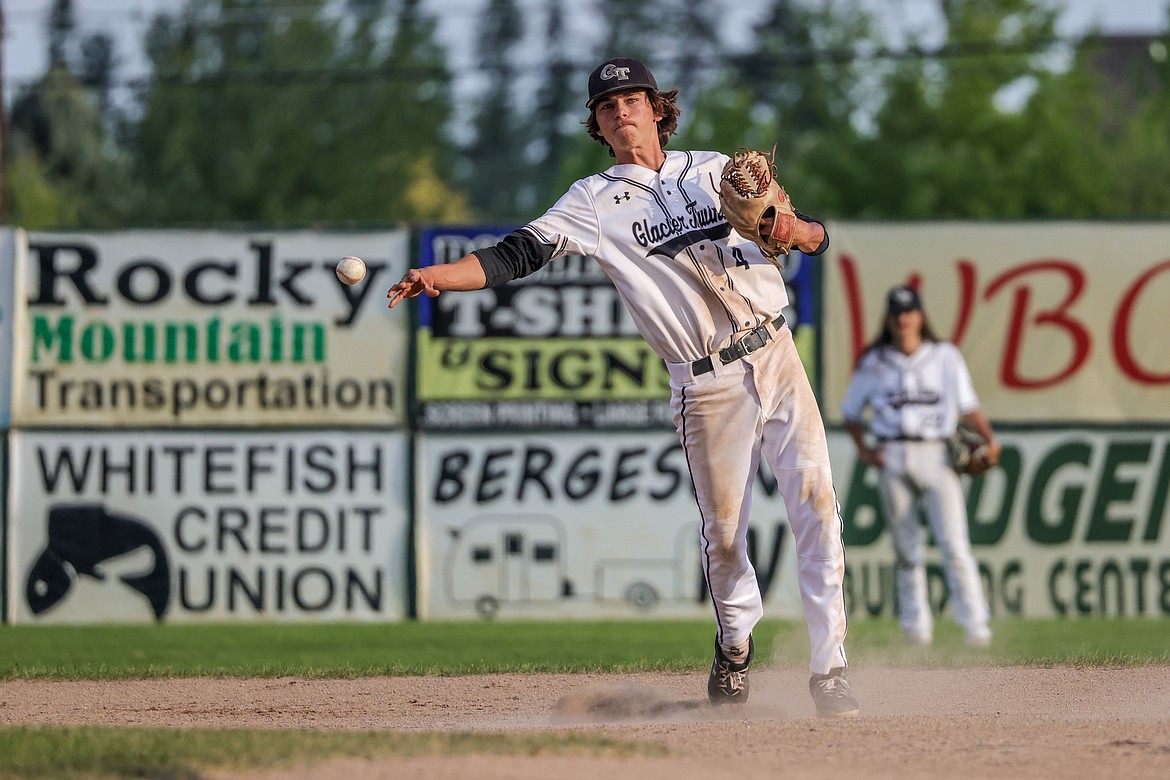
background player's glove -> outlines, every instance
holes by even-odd
[[[954,434],[945,440],[951,465],[958,474],[982,475],[994,465],[989,461],[988,441],[965,421],[960,421]]]
[[[797,217],[787,192],[775,182],[774,151],[768,154],[743,148],[735,154],[724,167],[719,185],[720,202],[724,216],[735,231],[743,237],[757,244],[769,259],[788,254],[793,244]],[[771,230],[761,234],[760,223],[764,217],[772,217]]]

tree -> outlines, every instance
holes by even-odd
[[[443,130],[450,114],[449,76],[435,39],[434,21],[421,12],[418,1],[350,0],[339,12],[329,0],[190,0],[176,17],[162,15],[153,22],[146,46],[154,71],[135,138],[140,175],[154,195],[146,220],[152,224],[256,222],[275,226],[458,220],[466,214],[462,197],[448,185],[450,170],[442,161],[452,158]]]
[[[622,0],[599,0],[597,9],[602,29],[601,43],[595,50],[585,71],[574,76],[573,92],[583,104],[585,93],[585,79],[596,65],[611,57],[626,56],[640,59],[653,71],[661,89],[667,89],[674,48],[660,48],[658,43],[668,36],[663,20],[669,19],[668,0],[644,0],[635,4]],[[569,135],[566,149],[550,190],[560,195],[575,181],[607,168],[614,163],[608,149],[587,135],[582,125],[578,124],[576,133]],[[578,112],[578,122],[585,120],[586,114],[583,106]]]
[[[1007,217],[1047,217],[1093,219],[1105,216],[1111,186],[1102,186],[1100,173],[1108,164],[1102,139],[1108,111],[1101,83],[1082,61],[1063,73],[1038,74],[1033,93],[1018,114],[1019,129],[1007,163],[1011,166],[1010,181],[998,196],[1007,200],[995,211]]]
[[[1086,133],[1096,131],[1095,144],[1100,150],[1101,167],[1091,172],[1091,185],[1100,196],[1099,213],[1103,217],[1165,219],[1170,211],[1170,112],[1170,6],[1167,6],[1167,31],[1147,43],[1146,58],[1135,59],[1124,90],[1100,88],[1109,96],[1098,122],[1085,128]],[[1091,39],[1078,49],[1078,58],[1090,61],[1096,49]]]
[[[480,218],[496,221],[515,221],[523,218],[520,202],[531,202],[531,182],[524,153],[531,138],[529,108],[520,104],[516,93],[519,75],[525,70],[517,66],[517,45],[524,36],[523,20],[514,0],[489,0],[481,18],[477,56],[480,74],[488,83],[481,97],[472,123],[474,137],[465,150],[470,174],[465,184]]]
[[[920,219],[1012,219],[1045,216],[1082,216],[1093,209],[1093,193],[1086,191],[1084,171],[1099,164],[1092,147],[1077,155],[1085,140],[1081,130],[1097,114],[1096,91],[1087,89],[1083,71],[1054,72],[1047,59],[1057,42],[1055,31],[1057,10],[1033,0],[943,0],[946,42],[930,51],[912,39],[904,53],[891,55],[874,91],[876,107],[856,143],[845,143],[834,161],[830,148],[822,147],[814,157],[829,164],[821,171],[823,192],[829,193],[830,179],[838,195],[832,207],[842,217]],[[1031,91],[1020,106],[1016,96]]]
[[[852,121],[869,94],[870,83],[862,76],[872,64],[861,60],[863,50],[876,48],[871,22],[863,6],[853,2],[806,6],[791,0],[775,0],[753,33],[723,55],[724,64],[713,84],[701,92],[680,133],[679,145],[715,149],[730,153],[742,146],[768,150],[778,148],[777,168],[781,179],[791,186],[799,207],[812,213],[838,214],[841,207],[837,170],[856,155],[860,136]]]
[[[742,145],[763,148],[779,143],[778,170],[802,210],[837,218],[970,219],[1161,217],[1170,212],[1170,108],[1167,94],[1170,72],[1119,91],[1100,80],[1087,47],[1071,42],[1075,57],[1069,62],[1053,57],[1069,46],[1055,34],[1058,9],[1035,0],[943,0],[945,39],[928,47],[914,35],[894,49],[884,41],[873,21],[857,3],[816,4],[777,0],[761,26],[754,47],[730,54],[720,84],[703,93],[692,121],[684,125],[682,143],[728,151]]]
[[[669,18],[666,8],[666,0],[644,0],[640,2],[629,2],[625,0],[598,0],[598,9],[603,28],[602,47],[594,59],[598,62],[618,55],[638,58],[650,65],[652,70],[661,70],[661,62],[666,54],[658,45],[663,36],[661,30],[664,20]]]
[[[141,201],[141,190],[132,182],[130,158],[116,145],[113,132],[119,118],[106,100],[115,65],[112,43],[102,34],[78,39],[71,0],[56,0],[49,18],[48,69],[44,76],[20,92],[13,103],[8,123],[6,179],[10,222],[29,228],[107,228],[123,224]]]
[[[520,204],[531,211],[542,210],[552,205],[563,191],[557,187],[556,172],[560,170],[576,136],[582,134],[581,121],[582,116],[580,80],[567,53],[569,38],[567,33],[562,0],[550,0],[545,35],[545,73],[538,91],[534,117],[537,135],[534,152],[533,202]]]
[[[77,77],[79,82],[94,95],[101,115],[113,121],[117,121],[114,111],[112,95],[117,67],[114,39],[104,32],[87,37],[82,43],[80,49],[80,58],[77,68]]]
[[[66,50],[75,30],[75,21],[72,4],[72,0],[53,0],[48,19],[48,63],[50,69],[66,66]]]

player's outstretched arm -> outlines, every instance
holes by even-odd
[[[468,255],[452,263],[408,269],[399,282],[395,284],[388,290],[389,308],[393,308],[405,298],[413,298],[423,293],[432,298],[444,291],[466,291],[482,289],[486,284],[486,276],[478,256]]]

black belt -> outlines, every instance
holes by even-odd
[[[777,332],[784,326],[785,321],[782,315],[778,315],[776,319],[769,324],[762,325],[751,331],[743,337],[717,354],[722,364],[726,365],[736,361],[762,348],[772,337],[770,328],[774,328]],[[713,371],[714,366],[711,355],[695,361],[691,364],[694,377]]]
[[[890,441],[915,442],[938,441],[938,439],[915,436],[898,435],[898,436],[879,437],[879,441],[886,442]]]

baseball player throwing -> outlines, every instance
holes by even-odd
[[[956,346],[937,339],[926,317],[919,295],[911,287],[897,286],[889,292],[881,332],[861,355],[843,402],[843,415],[861,462],[880,469],[879,495],[896,554],[895,575],[900,624],[907,642],[926,645],[932,641],[933,621],[928,598],[918,506],[924,507],[943,560],[947,582],[953,601],[953,613],[970,645],[982,647],[990,644],[989,610],[969,541],[965,502],[958,476],[949,464],[944,439],[954,432],[961,417],[988,440],[988,461],[996,464],[1001,448],[980,408],[967,367]],[[867,443],[863,416],[868,406],[873,411],[868,427],[873,443]]]
[[[451,264],[411,269],[387,292],[393,308],[402,298],[478,289],[529,275],[562,255],[594,256],[612,281],[647,344],[664,360],[670,373],[674,422],[684,448],[700,511],[701,554],[718,627],[707,695],[716,704],[747,701],[754,628],[763,615],[761,592],[746,550],[752,486],[762,454],[775,472],[796,541],[799,583],[811,645],[811,689],[820,716],[853,715],[859,710],[846,678],[846,619],[843,597],[844,556],[839,516],[820,411],[781,312],[788,303],[784,279],[758,246],[731,229],[721,210],[717,184],[729,156],[715,152],[669,151],[662,149],[677,127],[677,90],[659,91],[652,73],[638,60],[618,56],[599,65],[588,78],[587,131],[616,157],[613,167],[576,182],[549,211],[491,247],[479,249]],[[821,223],[798,214],[791,245],[810,254],[822,253],[829,243]]]

